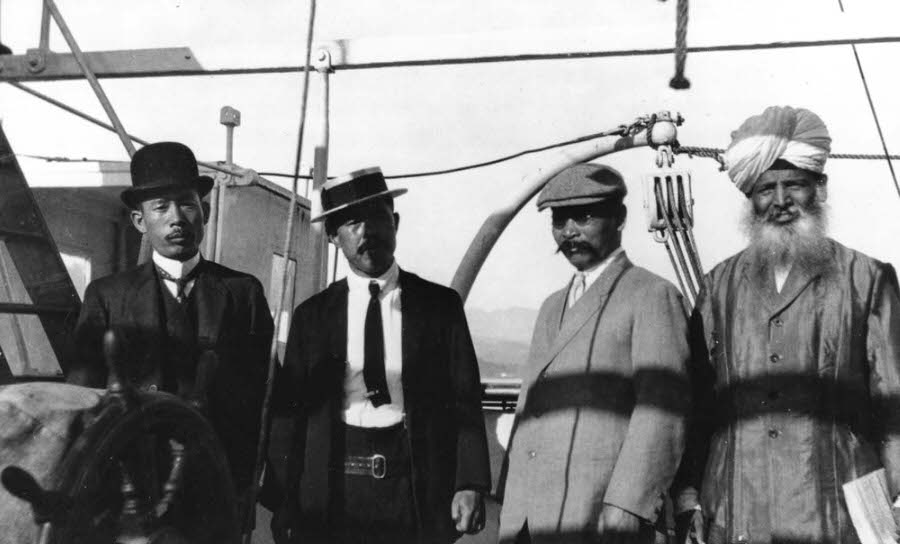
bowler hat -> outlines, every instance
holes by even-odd
[[[537,203],[539,211],[547,208],[584,205],[622,198],[626,195],[627,189],[622,175],[616,170],[610,166],[586,163],[571,166],[551,178],[540,193]]]
[[[198,164],[192,151],[185,145],[175,142],[161,142],[148,145],[138,150],[132,157],[131,166],[132,187],[123,191],[119,197],[129,208],[137,208],[140,202],[166,191],[184,189],[195,189],[201,198],[211,191],[214,183],[212,177],[199,175]]]
[[[405,194],[408,190],[404,188],[388,190],[385,179],[379,167],[373,167],[355,171],[343,176],[332,179],[323,185],[321,192],[322,213],[310,220],[314,222],[320,221],[331,214],[363,202],[382,197],[393,197]]]

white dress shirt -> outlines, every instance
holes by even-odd
[[[592,285],[608,267],[611,262],[621,253],[625,250],[621,247],[614,250],[602,261],[588,270],[580,271],[584,276],[585,286],[582,295],[589,290]],[[572,280],[569,284],[570,291],[572,287]]]
[[[776,291],[780,293],[792,268],[792,263],[785,265],[776,265],[774,270],[774,274],[776,286]]]
[[[363,374],[364,360],[364,338],[365,320],[370,298],[369,285],[373,278],[359,276],[351,270],[347,277],[348,288],[347,337],[347,359],[344,383],[344,404],[343,419],[347,424],[362,427],[387,427],[404,421],[404,404],[401,378],[402,366],[402,317],[398,267],[396,260],[384,275],[374,279],[380,286],[380,298],[385,346],[385,367],[390,403],[375,407],[368,398]]]
[[[152,259],[156,266],[163,270],[174,278],[181,278],[189,274],[200,262],[201,256],[199,252],[186,261],[179,261],[165,257],[155,251],[152,254]],[[177,284],[173,281],[164,278],[164,284],[173,296],[177,298]],[[194,278],[186,283],[183,291],[185,297],[189,296],[195,283]]]

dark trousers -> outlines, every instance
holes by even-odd
[[[402,424],[387,428],[364,428],[344,425],[344,457],[334,459],[331,468],[339,473],[335,481],[340,483],[333,496],[331,507],[331,542],[338,544],[400,544],[416,542],[417,529],[415,506],[413,498],[410,471],[411,464],[407,433]],[[346,456],[368,457],[376,454],[384,455],[386,462],[385,478],[376,478],[371,475],[343,474],[343,461]]]

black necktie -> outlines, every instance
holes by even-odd
[[[185,289],[188,283],[196,278],[200,269],[200,262],[187,274],[179,279],[175,277],[160,267],[157,266],[157,270],[163,280],[174,282],[176,285],[176,293],[175,298],[178,303],[183,303],[186,297],[185,293]]]
[[[367,310],[364,331],[364,358],[363,377],[368,391],[367,396],[375,407],[385,404],[389,404],[391,400],[387,387],[384,354],[384,339],[381,310],[379,298],[380,286],[373,280],[369,285],[370,299]]]

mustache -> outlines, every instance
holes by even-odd
[[[181,228],[177,228],[172,231],[165,236],[165,239],[168,241],[178,238],[193,239],[194,235],[193,231],[191,230]]]
[[[774,205],[764,215],[764,221],[774,221],[777,216],[785,212],[794,214],[798,216],[803,216],[807,214],[809,210],[801,206],[790,205],[786,206],[780,206]]]
[[[577,250],[589,250],[590,246],[586,242],[580,241],[575,241],[569,240],[561,243],[558,246],[555,253],[564,253],[571,252]]]
[[[385,247],[386,245],[385,241],[378,239],[370,239],[366,240],[358,246],[357,253],[361,254],[374,249],[380,249]]]

